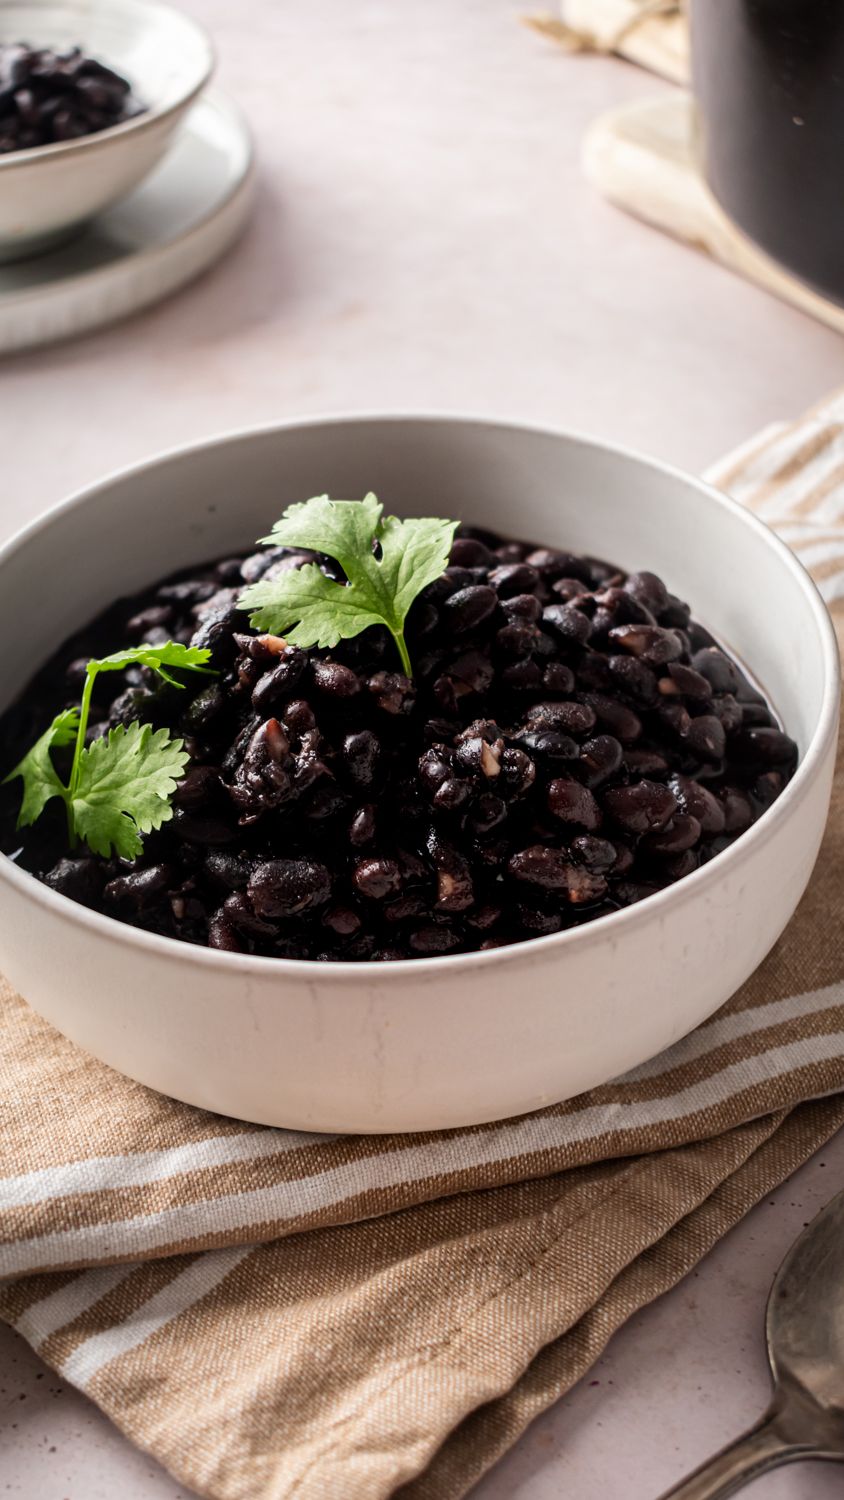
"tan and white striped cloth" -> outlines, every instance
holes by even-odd
[[[537,1414],[581,1377],[623,1320],[679,1280],[738,1219],[844,1124],[844,766],[816,876],[789,930],[756,974],[719,1014],[672,1049],[613,1084],[533,1116],[474,1129],[412,1137],[342,1139],[255,1128],[183,1106],[125,1080],[80,1052],[0,986],[0,1276],[0,1311],[57,1371],[89,1394],[137,1444],[156,1455],[186,1486],[220,1500],[441,1500],[462,1495]],[[797,423],[772,428],[721,467],[716,478],[778,529],[814,571],[840,629],[844,624],[844,402],[841,395]]]

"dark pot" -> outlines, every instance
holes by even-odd
[[[704,170],[713,193],[732,220],[765,251],[824,295],[844,304],[844,0],[691,0],[692,61]]]

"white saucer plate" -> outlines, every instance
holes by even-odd
[[[205,270],[229,248],[245,226],[252,202],[255,178],[253,148],[248,128],[238,109],[218,93],[207,94],[195,105],[166,159],[137,190],[86,228],[79,237],[59,249],[27,261],[0,266],[0,355],[84,334],[128,316],[166,297]]]

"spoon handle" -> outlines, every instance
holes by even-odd
[[[812,1456],[812,1446],[797,1443],[785,1437],[780,1430],[777,1411],[766,1413],[759,1423],[716,1455],[678,1485],[662,1496],[660,1500],[723,1500],[764,1473],[793,1459]]]

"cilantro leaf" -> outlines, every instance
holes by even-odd
[[[69,797],[74,828],[94,852],[108,857],[113,847],[118,855],[130,860],[142,852],[141,835],[159,827],[173,816],[170,799],[189,759],[182,739],[171,739],[166,728],[153,732],[151,726],[132,723],[128,729],[121,726],[111,730],[106,738],[96,739],[80,756],[76,783]]]
[[[207,666],[211,653],[206,649],[186,646],[175,641],[167,641],[160,645],[143,644],[118,651],[104,658],[90,660],[88,670],[93,676],[102,671],[124,670],[127,666],[136,664],[149,667],[170,684],[180,688],[184,686],[165,669],[171,667],[203,673],[210,671]]]
[[[60,713],[14,769],[4,779],[4,784],[18,777],[23,779],[24,787],[22,800],[17,822],[17,828],[28,826],[37,820],[47,803],[55,796],[64,797],[66,789],[56,773],[50,753],[53,748],[67,745],[76,739],[79,723],[79,711],[74,707]]]
[[[250,622],[255,629],[278,635],[301,647],[331,647],[373,625],[384,625],[395,639],[406,675],[413,675],[403,633],[408,610],[419,593],[445,571],[457,522],[434,518],[403,520],[393,516],[383,517],[383,507],[371,492],[360,501],[332,501],[326,494],[289,507],[264,542],[269,545],[307,548],[325,553],[341,565],[348,582],[339,583],[327,578],[314,563],[250,585],[239,598],[239,607],[251,611]]]

